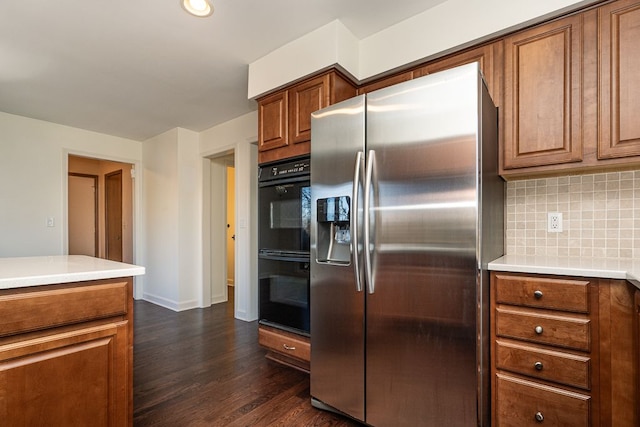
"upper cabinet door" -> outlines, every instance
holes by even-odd
[[[290,140],[292,144],[308,142],[311,138],[311,113],[329,105],[330,101],[330,79],[329,75],[323,75],[295,86],[289,90],[290,106],[289,119],[290,117],[289,128]]]
[[[582,96],[583,90],[582,72],[583,68],[583,16],[578,14],[527,30],[519,32],[505,39],[504,50],[504,100],[502,104],[504,136],[503,168],[508,169],[558,164],[581,161],[583,154]]]
[[[258,160],[260,164],[310,154],[311,126],[311,113],[333,104],[352,97],[356,95],[356,88],[354,84],[335,70],[332,70],[308,79],[272,94],[258,100],[259,110],[259,147]]]
[[[258,106],[259,112],[258,116],[259,128],[259,150],[264,151],[288,146],[288,97],[286,91],[281,91],[268,96],[260,100]]]
[[[640,110],[640,1],[621,0],[599,8],[599,50],[600,54],[599,83],[600,96],[599,103],[599,121],[598,158],[603,159],[634,156],[640,155],[640,121],[638,117]]]

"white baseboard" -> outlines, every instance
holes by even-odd
[[[163,307],[177,312],[191,309],[199,307],[197,301],[195,300],[179,302],[155,295],[147,293],[143,293],[143,298],[144,300]]]

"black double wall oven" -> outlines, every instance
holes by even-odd
[[[310,161],[308,157],[300,158],[260,165],[258,176],[259,186],[258,200],[259,206],[259,245],[258,264],[259,286],[259,323],[305,335],[309,335],[310,314],[309,309],[310,261],[309,257],[310,243],[311,196],[310,191]]]

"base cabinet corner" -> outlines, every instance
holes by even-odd
[[[132,278],[124,278],[0,291],[0,425],[15,426],[133,426],[133,331]]]

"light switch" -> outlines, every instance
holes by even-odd
[[[47,220],[47,227],[55,227],[55,218],[53,217],[48,217]]]

